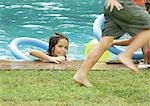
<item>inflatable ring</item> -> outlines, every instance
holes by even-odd
[[[85,45],[85,47],[84,51],[85,57],[88,57],[89,54],[93,48],[94,47],[100,42],[95,38],[96,39],[93,39]],[[108,62],[111,58],[111,52],[107,50],[107,52],[106,50],[98,61],[99,62]]]
[[[97,40],[101,40],[100,39],[102,35],[102,29],[104,24],[105,18],[103,13],[102,15],[98,16],[95,20],[93,24],[93,32]],[[116,55],[120,54],[119,53],[124,51],[124,49],[119,46],[116,46],[114,45],[110,47],[109,50],[111,52]],[[136,51],[133,55],[133,57],[131,58],[138,60],[139,59],[143,59],[143,55],[141,51]]]
[[[19,47],[19,45],[23,44],[32,45],[36,47],[42,48],[43,49],[47,51],[48,49],[48,43],[45,42],[34,38],[22,37],[21,38],[17,38],[11,41],[11,42],[9,46],[10,49],[12,53],[15,57],[17,59],[28,60],[32,60],[30,58],[26,56],[20,51],[18,47]]]

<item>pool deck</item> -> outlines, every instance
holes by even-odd
[[[48,63],[37,61],[14,61],[4,60],[0,60],[0,69],[3,70],[19,69],[51,69],[49,70],[56,69],[64,70],[65,69],[78,70],[81,65],[83,61],[75,60],[70,61],[66,61],[60,64]],[[112,64],[100,63],[96,63],[96,65],[91,69],[94,70],[115,70],[113,69],[117,70],[118,68],[118,70],[123,69],[129,69],[122,64]]]

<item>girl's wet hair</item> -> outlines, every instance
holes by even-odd
[[[60,39],[65,39],[69,42],[68,38],[64,35],[59,33],[55,33],[50,37],[49,42],[48,54],[49,56],[53,56],[54,48],[56,44],[57,44]],[[66,56],[65,55],[65,57],[66,57]]]

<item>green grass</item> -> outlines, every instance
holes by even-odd
[[[150,105],[150,73],[148,70],[144,70],[138,75],[134,75],[132,74],[128,71],[122,70],[118,71],[114,70],[108,71],[104,70],[98,71],[91,71],[89,75],[89,79],[91,82],[95,87],[91,88],[82,87],[77,84],[72,80],[72,76],[75,74],[75,70],[50,70],[52,71],[44,70],[12,70],[8,71],[0,70],[0,104],[5,105],[3,106],[18,105],[25,105],[23,106],[31,105],[35,106],[36,105],[40,106],[39,105],[43,106],[52,105],[70,106],[74,105],[75,106],[79,106],[84,105],[88,106],[111,105],[115,106],[118,105],[134,105],[132,106],[139,105],[146,105],[146,106]]]

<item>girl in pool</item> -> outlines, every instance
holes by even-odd
[[[54,33],[53,36],[50,37],[49,42],[49,47],[47,53],[46,53],[36,50],[31,51],[30,54],[31,55],[38,58],[43,61],[47,62],[51,62],[59,64],[61,62],[65,60],[67,60],[67,56],[66,56],[68,49],[69,41],[67,37],[62,34],[58,33]]]

